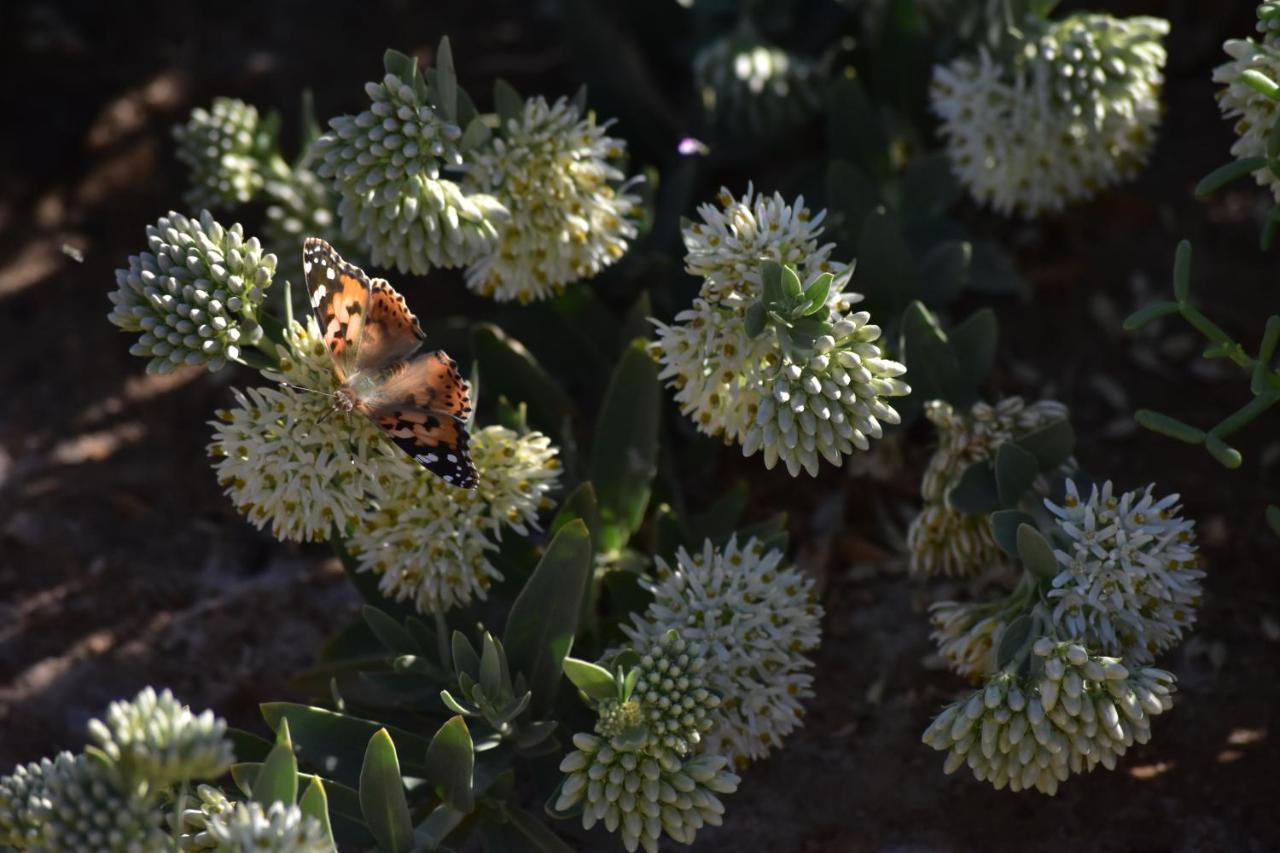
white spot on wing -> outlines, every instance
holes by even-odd
[[[335,270],[331,267],[326,267],[326,276],[329,280],[333,280],[335,277]]]
[[[313,265],[309,259],[304,259],[303,265],[304,273],[309,274]]]
[[[317,285],[313,293],[312,302],[313,307],[319,307],[328,291],[324,285]]]

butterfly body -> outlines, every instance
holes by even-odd
[[[365,415],[413,459],[455,487],[473,489],[479,479],[469,456],[466,420],[471,413],[470,392],[454,361],[441,351],[415,355],[426,335],[402,298],[384,279],[370,279],[361,269],[344,261],[330,245],[315,237],[304,241],[303,265],[315,312],[339,382],[332,401],[337,412]]]

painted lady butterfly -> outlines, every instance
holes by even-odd
[[[383,279],[370,279],[361,269],[343,260],[329,244],[319,238],[307,238],[303,247],[303,267],[315,311],[340,384],[333,398],[335,410],[346,413],[355,411],[370,418],[402,450],[450,485],[472,490],[479,480],[469,453],[465,422],[471,411],[469,387],[458,372],[456,363],[441,350],[411,357],[426,336],[402,297]]]

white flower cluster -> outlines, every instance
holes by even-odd
[[[116,290],[108,294],[113,306],[107,320],[126,331],[141,333],[129,353],[150,359],[146,367],[149,373],[167,373],[183,365],[206,364],[211,371],[239,358],[241,346],[259,341],[262,333],[256,317],[276,267],[275,255],[264,253],[256,237],[246,240],[240,224],[225,229],[206,211],[195,221],[173,211],[147,228],[148,251],[129,258],[129,268],[116,270]]]
[[[74,760],[72,754],[64,752],[52,760],[45,758],[40,761],[17,766],[11,774],[0,778],[0,850],[14,849],[27,850],[40,846],[46,839],[47,833],[43,819],[38,810],[44,802],[44,793],[48,779],[55,768]]]
[[[269,175],[264,188],[264,195],[268,202],[262,228],[263,240],[287,265],[278,272],[299,285],[306,279],[298,249],[305,237],[318,237],[339,249],[342,255],[350,260],[360,255],[344,240],[336,213],[339,200],[329,183],[321,180],[310,168],[298,165],[287,169],[282,168]],[[306,291],[297,288],[299,297]]]
[[[704,222],[685,226],[686,270],[705,279],[692,307],[679,313],[672,324],[656,323],[657,339],[650,347],[663,366],[659,376],[676,389],[675,400],[702,432],[741,445],[745,456],[761,452],[769,469],[782,460],[793,477],[803,470],[816,477],[820,458],[837,465],[855,449],[864,450],[900,417],[885,399],[911,392],[900,378],[906,367],[885,358],[878,343],[880,328],[870,323],[869,313],[850,311],[861,295],[842,291],[850,276],[847,266],[828,262],[831,246],[817,244],[825,211],[813,216],[800,199],[789,205],[778,195],[757,197],[751,187],[740,201],[722,189],[718,207],[704,204],[699,210]],[[828,271],[835,275],[828,297],[832,332],[818,338],[812,351],[785,345],[775,334],[747,335],[745,318],[748,307],[762,296],[761,263],[767,259],[792,266],[803,281]]]
[[[935,68],[931,93],[932,108],[942,121],[941,129],[954,173],[977,201],[1007,214],[1015,211],[1028,217],[1062,209],[1066,204],[1092,196],[1102,189],[1133,177],[1150,153],[1161,112],[1159,100],[1166,54],[1161,41],[1170,28],[1166,20],[1151,17],[1117,18],[1100,14],[1077,14],[1056,22],[1027,19],[1019,49],[1006,51],[1008,65],[982,48],[976,57],[965,57]]]
[[[713,726],[705,738],[709,750],[730,757],[738,767],[765,756],[800,725],[804,713],[801,701],[812,696],[811,660],[805,655],[819,647],[822,610],[814,599],[812,580],[793,568],[782,566],[782,552],[765,550],[754,538],[740,547],[734,537],[720,550],[707,541],[699,553],[679,549],[673,567],[658,559],[654,600],[643,614],[633,615],[633,623],[621,627],[634,647],[645,647],[672,631],[705,649],[706,661],[701,671],[709,688],[721,698],[711,715]]]
[[[609,699],[598,703],[595,734],[579,733],[572,739],[576,748],[564,757],[559,767],[565,774],[554,807],[560,813],[581,806],[584,829],[602,821],[608,830],[618,834],[628,852],[640,847],[654,853],[662,833],[689,845],[702,825],[719,825],[724,809],[717,795],[735,792],[739,778],[727,769],[730,759],[713,751],[699,753],[707,744],[703,736],[712,727],[720,699],[706,687],[707,649],[699,642],[690,642],[671,629],[654,641],[637,646],[646,651],[628,678],[634,678],[634,688],[625,700]]]
[[[1222,85],[1216,96],[1223,116],[1234,121],[1234,130],[1238,138],[1231,147],[1231,154],[1241,160],[1266,155],[1268,134],[1280,115],[1278,102],[1247,83],[1242,76],[1247,71],[1259,72],[1273,81],[1280,82],[1280,35],[1276,28],[1277,17],[1270,15],[1264,18],[1260,13],[1258,29],[1263,35],[1261,42],[1250,39],[1231,39],[1224,44],[1224,50],[1231,59],[1214,69],[1213,81]],[[1280,201],[1280,177],[1264,166],[1253,173],[1258,184],[1269,188]],[[1269,5],[1265,3],[1258,6],[1261,14]]]
[[[309,853],[332,853],[333,848],[322,825],[314,818],[303,814],[298,806],[277,801],[265,810],[258,802],[237,803],[232,809],[210,816],[207,823],[207,834],[215,843],[213,849],[219,853]]]
[[[957,674],[972,679],[988,676],[994,667],[994,652],[1006,624],[1012,617],[999,602],[993,605],[948,601],[940,601],[930,606],[930,619],[934,629],[930,636],[938,646],[939,654]]]
[[[195,853],[199,851],[213,851],[217,849],[218,842],[209,831],[210,822],[216,818],[225,818],[234,810],[235,804],[219,788],[203,784],[198,786],[194,803],[188,799],[181,814],[177,816],[179,846],[184,853]]]
[[[1052,796],[1071,775],[1090,771],[1099,764],[1110,770],[1131,745],[1149,741],[1151,718],[1172,708],[1173,675],[1151,667],[1132,672],[1117,659],[1090,654],[1082,644],[1040,638],[1033,644],[1032,674],[1024,677],[1005,670],[991,677],[983,688],[944,709],[926,730],[921,740],[935,749],[949,752],[943,770],[949,774],[967,764],[977,779],[989,782],[997,789],[1036,790]]]
[[[821,64],[763,40],[752,30],[726,34],[711,42],[694,56],[693,67],[696,83],[704,107],[725,129],[733,133],[774,133],[787,132],[814,112],[821,104],[821,87],[826,70]]]
[[[367,247],[375,264],[417,274],[426,273],[432,266],[455,267],[467,265],[492,250],[498,238],[497,225],[506,218],[506,211],[496,199],[482,194],[467,194],[457,182],[445,176],[444,169],[460,166],[462,129],[439,114],[418,89],[388,73],[381,82],[365,84],[371,103],[368,109],[354,116],[340,116],[329,120],[330,131],[317,140],[313,149],[314,169],[321,177],[332,181],[341,199],[338,210],[344,234]]]
[[[465,605],[475,597],[484,598],[489,585],[503,576],[488,558],[507,526],[522,534],[537,526],[537,512],[546,506],[546,494],[556,486],[560,473],[557,451],[544,434],[534,432],[521,436],[503,426],[489,426],[472,434],[470,449],[480,479],[476,490],[454,489],[423,468],[404,460],[383,468],[377,475],[371,508],[361,514],[348,544],[361,569],[378,574],[380,591],[394,600],[410,600],[424,613]]]
[[[190,186],[183,200],[193,209],[230,207],[250,201],[265,184],[263,164],[258,151],[259,115],[256,108],[237,99],[220,97],[215,99],[209,109],[197,108],[193,110],[187,122],[174,128],[174,135],[178,143],[176,157],[190,168]]]
[[[168,689],[159,693],[147,686],[133,700],[113,702],[108,707],[105,720],[91,720],[88,729],[90,737],[124,777],[160,790],[187,780],[215,778],[230,768],[235,758],[231,742],[226,738],[226,722],[207,710],[198,715],[177,700]]]
[[[931,401],[925,404],[925,414],[938,431],[938,445],[928,464],[921,485],[923,508],[908,529],[909,569],[918,574],[973,575],[1008,562],[995,540],[987,516],[964,513],[949,507],[945,494],[969,465],[991,457],[998,446],[1054,421],[1066,418],[1068,413],[1064,404],[1047,400],[1029,404],[1019,397],[1007,397],[993,405],[980,401],[966,413],[959,413],[945,401]]]
[[[625,157],[626,142],[606,135],[607,124],[597,125],[593,115],[581,116],[578,107],[563,97],[550,104],[542,97],[527,99],[519,115],[506,119],[488,145],[466,155],[467,186],[492,195],[508,210],[511,218],[499,226],[498,241],[470,265],[466,272],[468,288],[499,301],[519,300],[522,304],[555,296],[569,283],[592,277],[623,256],[636,233],[639,198],[628,192],[624,173],[612,163]]]
[[[1063,506],[1045,500],[1070,546],[1055,553],[1063,569],[1052,581],[1048,594],[1054,625],[1066,635],[1080,637],[1091,647],[1138,664],[1152,662],[1155,654],[1176,644],[1194,621],[1204,574],[1198,567],[1192,521],[1181,518],[1176,494],[1156,500],[1152,487],[1115,496],[1111,482],[1092,488],[1088,498],[1082,501],[1074,482],[1069,480]]]
[[[169,843],[166,833],[161,829],[161,814],[151,800],[134,794],[114,767],[92,756],[61,753],[43,773],[43,788],[39,797],[33,804],[35,814],[42,825],[42,837],[30,849],[44,853],[62,853],[66,851],[94,851],[98,853],[138,853],[168,849]]]

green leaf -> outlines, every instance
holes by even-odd
[[[1179,242],[1175,253],[1174,274],[1174,283],[1175,297],[1179,304],[1185,304],[1188,300],[1190,295],[1192,248],[1190,242],[1184,239]]]
[[[803,293],[807,304],[803,311],[804,316],[811,315],[816,313],[825,306],[830,293],[830,289],[834,279],[834,275],[830,273],[824,273],[814,278]]]
[[[357,787],[365,743],[382,727],[376,722],[323,709],[294,703],[276,702],[262,704],[261,711],[268,725],[276,731],[287,721],[296,755],[309,765],[322,769],[326,776],[352,787]],[[401,752],[410,756],[424,754],[428,744],[428,739],[394,727],[386,727]]]
[[[1034,524],[1034,518],[1027,513],[1014,509],[1006,509],[992,512],[990,516],[990,522],[996,543],[1011,557],[1018,557],[1017,540],[1017,531],[1022,524]]]
[[[1207,432],[1172,417],[1149,410],[1143,409],[1135,413],[1135,420],[1142,426],[1149,430],[1186,443],[1197,444],[1204,442]]]
[[[529,842],[530,853],[573,853],[574,848],[565,843],[545,824],[523,809],[513,805],[504,805],[502,810],[509,823]]]
[[[985,514],[999,507],[999,498],[995,474],[989,461],[980,460],[970,465],[962,474],[960,478],[947,492],[947,502],[954,509],[970,514]]]
[[[1036,457],[1040,471],[1051,471],[1056,469],[1066,461],[1074,450],[1075,442],[1074,431],[1069,420],[1064,418],[1046,424],[1019,437],[1014,443],[1023,450]]]
[[[949,159],[944,152],[938,151],[924,156],[913,158],[902,173],[901,184],[901,195],[904,203],[902,212],[904,217],[920,218],[941,216],[962,196],[962,188],[954,176]]]
[[[473,782],[475,754],[472,739],[463,717],[455,716],[440,727],[431,741],[426,758],[427,779],[432,783],[441,799],[463,813],[469,813],[475,808]]]
[[[491,701],[497,701],[504,691],[509,692],[510,688],[510,678],[506,671],[506,661],[502,650],[495,639],[486,630],[482,642],[482,650],[478,683]]]
[[[1018,526],[1016,534],[1017,551],[1027,571],[1038,581],[1047,581],[1055,577],[1060,571],[1059,565],[1049,542],[1032,524],[1025,523]]]
[[[253,799],[266,807],[278,801],[288,806],[296,802],[298,787],[298,763],[293,750],[287,721],[283,721],[277,731],[276,744],[263,763],[253,782]]]
[[[592,550],[590,537],[585,524],[578,519],[566,525],[553,537],[540,561],[511,607],[502,641],[512,670],[525,676],[527,687],[535,694],[532,705],[536,719],[551,705],[561,675],[563,662],[569,651],[577,630],[582,599],[592,568]]]
[[[650,319],[654,313],[648,289],[642,291],[628,310],[621,325],[620,340],[625,344],[638,338],[649,338],[653,332],[653,326]]]
[[[355,789],[330,779],[322,779],[317,775],[299,772],[298,777],[300,784],[306,783],[308,787],[317,782],[324,784],[327,803],[330,814],[342,816],[357,820],[363,820],[358,795]],[[259,761],[234,764],[231,771],[233,780],[241,792],[247,796],[252,796],[253,785],[263,766]]]
[[[849,75],[838,78],[828,86],[824,114],[827,118],[829,152],[834,157],[848,157],[874,179],[885,180],[892,172],[889,140],[882,129],[879,114],[857,77]]]
[[[525,402],[529,407],[530,422],[542,431],[552,435],[558,434],[566,419],[574,413],[573,402],[519,341],[509,337],[499,327],[483,323],[474,329],[472,336],[473,353],[489,393],[494,396],[505,395],[511,400]]]
[[[448,119],[452,121],[456,120],[458,108],[458,86],[449,39],[446,35],[441,39],[437,51],[435,65],[435,85],[437,101],[437,105]]]
[[[408,631],[395,619],[373,606],[364,605],[361,612],[362,617],[381,644],[391,653],[397,655],[419,655],[425,652],[414,640]]]
[[[1265,516],[1270,527],[1277,536],[1280,536],[1280,506],[1272,505],[1266,507]]]
[[[1222,439],[1210,432],[1205,437],[1204,446],[1211,456],[1226,468],[1235,470],[1241,466],[1243,458],[1240,452],[1226,444]]]
[[[913,301],[902,316],[899,347],[900,359],[906,364],[912,393],[899,411],[904,411],[904,419],[910,411],[918,411],[924,400],[941,399],[962,405],[968,393],[961,378],[961,367],[955,353],[932,313],[919,301]]]
[[[381,850],[393,853],[408,853],[414,846],[414,833],[395,745],[386,729],[379,729],[368,742],[359,778],[359,798],[365,821]]]
[[[1176,301],[1162,301],[1145,306],[1131,314],[1123,323],[1123,329],[1128,332],[1135,332],[1154,320],[1167,316],[1178,313],[1180,306]]]
[[[504,132],[508,130],[507,126],[510,121],[519,122],[524,110],[524,100],[515,88],[499,77],[494,84],[494,100],[495,110],[501,120],[502,129]]]
[[[594,485],[604,528],[620,527],[623,532],[622,541],[605,541],[600,543],[601,550],[612,550],[622,546],[641,525],[649,500],[652,481],[657,468],[659,419],[661,396],[657,365],[646,351],[645,341],[638,339],[625,351],[610,380],[599,416],[591,458],[591,480]]]
[[[566,656],[563,666],[566,677],[580,690],[596,701],[617,698],[618,686],[609,670],[596,664]]]
[[[784,303],[784,290],[782,284],[782,266],[775,261],[766,261],[761,266],[761,272],[765,307],[774,307]]]
[[[1022,613],[1004,626],[996,651],[996,658],[995,665],[997,670],[1007,667],[1028,642],[1033,625],[1033,621],[1029,615]]]
[[[1261,156],[1257,156],[1232,161],[1216,169],[1200,181],[1195,188],[1195,195],[1202,197],[1209,195],[1229,184],[1267,166],[1267,159]]]
[[[714,545],[719,545],[728,540],[738,526],[747,507],[750,491],[745,481],[739,481],[729,488],[704,511],[691,517],[689,525],[693,541],[702,542],[710,539]]]
[[[234,727],[228,727],[227,736],[232,742],[237,761],[242,762],[264,761],[273,746],[272,742],[256,734]]]
[[[858,263],[855,284],[857,290],[865,295],[874,316],[897,316],[919,293],[919,280],[916,264],[896,218],[881,207],[867,216],[858,243],[857,257]]]
[[[854,243],[863,228],[866,217],[881,204],[881,194],[878,186],[853,164],[841,159],[834,159],[828,164],[826,176],[826,192],[828,207],[832,214],[832,219],[828,220],[835,232],[843,238],[842,242]]]
[[[440,803],[416,829],[416,838],[430,851],[438,850],[448,836],[457,829],[467,815],[447,803]]]
[[[788,265],[783,265],[781,272],[781,282],[783,291],[789,303],[793,304],[801,298],[804,294],[803,286],[794,268]]]
[[[467,125],[459,144],[460,149],[465,152],[481,147],[491,139],[493,133],[483,119],[476,117]]]
[[[744,326],[747,335],[751,338],[756,338],[765,330],[767,310],[763,301],[758,301],[751,304],[746,311]]]
[[[384,52],[384,68],[387,73],[396,77],[407,85],[413,85],[414,78],[418,73],[417,62],[415,58],[393,49],[389,49]]]
[[[1008,253],[1000,246],[992,241],[981,240],[973,242],[973,256],[971,261],[968,288],[972,291],[985,294],[1003,294],[1026,293],[1029,289]]]
[[[1005,442],[998,447],[995,454],[995,471],[998,495],[1002,506],[1013,507],[1031,486],[1039,470],[1038,460],[1034,455],[1012,442]]]
[[[598,537],[601,522],[593,485],[587,480],[577,486],[563,501],[550,526],[550,533],[553,535],[570,522],[580,518],[587,526],[593,541]]]
[[[927,304],[936,307],[944,306],[955,300],[968,282],[973,252],[972,243],[962,240],[949,240],[936,245],[924,255],[919,264],[919,298]]]
[[[962,385],[967,392],[957,403],[965,405],[975,401],[978,387],[986,380],[994,364],[999,338],[998,322],[994,311],[989,308],[983,308],[969,315],[965,320],[954,326],[947,332],[947,339],[958,366],[961,381],[956,393]]]
[[[320,778],[313,776],[299,803],[299,808],[303,815],[311,817],[319,822],[331,848],[336,851],[329,813],[328,799],[324,784]]]

